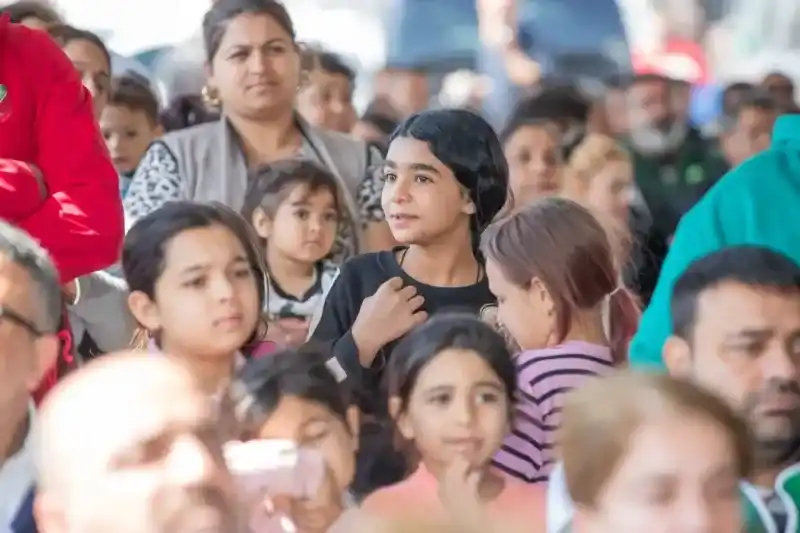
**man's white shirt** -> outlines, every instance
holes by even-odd
[[[33,445],[34,423],[34,408],[31,406],[29,431],[20,450],[0,465],[0,531],[9,531],[11,525],[18,513],[21,505],[34,485],[35,479],[35,469]]]

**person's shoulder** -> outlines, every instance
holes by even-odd
[[[363,160],[366,166],[380,162],[383,158],[383,152],[375,145],[369,144],[348,134],[320,129],[304,122],[300,122],[300,126],[306,135],[312,143],[322,143],[330,153],[339,159],[346,160]]]
[[[784,150],[771,148],[751,157],[727,172],[708,192],[695,207],[687,213],[686,218],[704,217],[707,212],[734,209],[741,209],[744,205],[757,204],[764,199],[773,201],[787,193],[793,198],[797,197],[800,186],[800,152],[788,152]]]
[[[367,146],[365,142],[349,135],[338,132],[325,130],[304,123],[303,127],[307,133],[316,137],[326,145],[335,148],[342,148],[350,150],[359,150],[363,152]]]
[[[221,128],[218,120],[199,124],[185,128],[169,132],[164,135],[156,141],[151,146],[160,143],[168,148],[171,153],[176,157],[180,157],[191,154],[193,158],[199,159],[201,153],[213,150],[218,150],[219,144],[215,140],[217,136],[221,134]]]
[[[374,516],[385,516],[388,514],[396,514],[406,505],[415,503],[408,500],[416,493],[408,481],[402,481],[391,485],[383,487],[373,492],[366,497],[361,504],[360,508]]]
[[[47,79],[58,81],[63,75],[65,69],[74,73],[74,67],[61,49],[46,31],[29,28],[21,24],[10,24],[6,18],[0,18],[0,35],[3,41],[2,54],[4,69],[18,69],[22,68],[29,72],[39,81]]]
[[[547,485],[543,484],[534,484],[525,482],[510,476],[504,477],[505,486],[499,496],[499,503],[508,514],[510,521],[523,520],[530,524],[538,524],[542,526],[538,529],[544,529],[546,513]]]
[[[194,143],[202,141],[207,141],[208,138],[219,133],[219,120],[198,124],[185,128],[169,132],[164,135],[161,140],[167,143]]]

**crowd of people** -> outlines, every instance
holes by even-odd
[[[405,531],[596,533],[796,533],[800,525],[800,122],[791,88],[774,91],[776,73],[759,85],[733,84],[724,92],[723,112],[713,133],[689,125],[684,83],[653,72],[609,81],[601,99],[540,79],[516,105],[507,124],[497,132],[474,108],[406,109],[376,87],[375,99],[360,116],[352,103],[355,74],[337,55],[298,43],[292,19],[279,0],[215,0],[203,20],[207,83],[201,94],[186,94],[164,108],[146,76],[117,68],[102,39],[27,1],[10,6],[0,20],[0,307],[0,531],[58,533],[274,532]]]

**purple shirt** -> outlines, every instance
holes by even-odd
[[[560,426],[561,414],[565,395],[573,389],[582,385],[588,378],[613,372],[614,366],[610,348],[573,340],[551,348],[526,351],[516,355],[518,399],[512,431],[494,457],[493,464],[506,473],[531,483],[547,483],[550,470],[556,460],[553,456],[555,433]]]

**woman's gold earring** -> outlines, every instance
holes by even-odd
[[[205,85],[201,91],[201,96],[205,105],[210,108],[214,109],[218,109],[221,105],[221,103],[218,92],[217,90]]]

